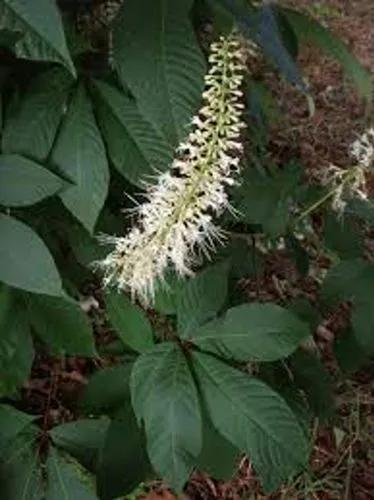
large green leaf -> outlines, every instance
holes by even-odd
[[[89,414],[97,414],[110,413],[117,410],[127,402],[130,403],[130,393],[129,382],[132,365],[130,363],[123,365],[119,365],[114,367],[103,369],[95,373],[91,378],[83,393],[80,405],[83,410]]]
[[[95,483],[93,478],[75,461],[70,457],[63,455],[54,449],[50,449],[49,455],[46,462],[47,477],[46,500],[99,500],[95,493]]]
[[[13,407],[8,405],[0,405],[0,458],[3,451],[9,443],[13,442],[17,435],[23,432],[35,419],[35,417],[25,413],[19,411]]]
[[[62,296],[64,293],[62,287],[62,282],[52,257],[44,243],[34,231],[23,223],[12,217],[0,213],[0,280],[9,285],[31,292],[55,296]]]
[[[6,120],[2,138],[2,145],[3,153],[16,153],[28,156],[38,161],[45,161],[52,147],[56,133],[64,112],[72,81],[71,77],[62,68],[54,68],[36,77],[32,82],[25,95],[14,108],[9,110],[9,115]]]
[[[304,42],[309,42],[317,46],[339,62],[348,76],[354,81],[361,95],[370,101],[372,97],[373,86],[372,77],[368,72],[348,49],[344,43],[340,40],[330,31],[308,15],[306,14],[289,9],[282,9],[282,13],[286,16],[287,20],[300,40]]]
[[[191,472],[202,445],[201,427],[202,425],[197,391],[188,364],[182,352],[176,344],[164,343],[142,355],[134,365],[131,377],[131,392],[134,410],[138,419],[144,421],[147,440],[147,446],[149,457],[153,466],[158,473],[170,483],[175,490],[181,491]]]
[[[341,259],[354,259],[363,255],[363,239],[359,228],[349,216],[345,216],[344,218],[339,218],[335,215],[331,213],[328,213],[325,219],[324,232],[324,240],[327,247],[338,254]]]
[[[264,383],[241,372],[208,355],[201,353],[193,353],[192,358],[199,384],[212,421],[217,430],[227,439],[244,452],[248,454],[262,482],[265,492],[270,493],[295,474],[301,471],[308,461],[308,444],[303,430],[292,412],[281,397]]]
[[[156,128],[160,128],[171,143],[177,145],[188,132],[188,125],[200,102],[204,83],[205,64],[189,16],[193,4],[193,0],[152,0],[127,0],[115,24],[113,33],[114,55],[114,63],[121,80],[136,98],[141,112]],[[144,11],[147,11],[147,22],[144,22]]]
[[[373,296],[372,294],[365,300],[361,300],[355,304],[352,313],[352,326],[354,334],[361,349],[369,356],[374,356],[374,307]],[[373,282],[372,289],[374,289],[374,280]]]
[[[72,181],[74,185],[61,193],[60,196],[64,204],[71,213],[85,226],[88,231],[92,232],[103,205],[107,196],[109,179],[109,173],[104,144],[97,126],[90,101],[83,86],[80,85],[73,96],[55,146],[52,153],[52,161],[64,175]]]
[[[251,224],[261,224],[265,232],[274,237],[278,236],[286,231],[289,223],[292,211],[291,212],[292,198],[296,192],[299,184],[301,171],[298,165],[289,164],[282,170],[277,172],[272,176],[268,176],[260,173],[254,169],[249,168],[244,171],[242,183],[234,194],[235,206],[239,211],[244,222]]]
[[[109,420],[105,417],[100,419],[82,419],[62,424],[55,427],[50,431],[50,435],[55,445],[67,452],[82,464],[86,468],[92,472],[96,469],[98,454],[104,443],[109,424]]]
[[[0,155],[0,204],[9,207],[19,207],[31,205],[57,193],[68,185],[64,181],[42,166],[32,161],[17,155]]]
[[[109,320],[123,342],[134,350],[141,353],[151,348],[154,344],[152,327],[144,311],[139,307],[132,303],[130,299],[123,294],[112,291],[106,295],[106,304]]]
[[[100,454],[100,460],[98,465],[97,480],[97,487],[99,496],[103,500],[111,500],[118,497],[122,497],[132,492],[138,484],[146,479],[149,473],[150,467],[146,454],[143,434],[138,427],[131,404],[126,404],[111,422],[105,441]]]
[[[24,311],[18,306],[12,298],[8,301],[8,296],[11,296],[6,287],[0,287],[0,393],[0,397],[14,394],[17,389],[26,381],[30,374],[34,355],[33,344],[27,318]],[[9,303],[4,307],[4,301]]]
[[[213,425],[206,411],[203,411],[203,444],[202,449],[197,461],[197,468],[207,473],[211,476],[218,480],[229,481],[235,473],[239,463],[240,451],[220,434]]]
[[[229,309],[223,318],[219,318],[206,324],[194,332],[189,339],[202,349],[227,357],[231,357],[240,360],[272,361],[289,356],[309,334],[309,329],[307,325],[289,311],[274,304],[266,304],[254,303],[252,304],[245,304]]]
[[[310,406],[316,416],[322,421],[327,420],[333,416],[335,408],[331,377],[321,361],[317,357],[311,353],[300,349],[290,358],[290,365],[294,381],[297,386],[302,388],[307,397]]]
[[[365,300],[369,297],[373,297],[374,287],[374,266],[360,259],[342,261],[333,267],[328,272],[322,285],[321,291],[321,295],[324,301],[330,305],[338,304],[338,302],[352,300]]]
[[[39,460],[39,451],[37,447],[38,429],[30,426],[26,430],[19,434],[3,452],[0,463],[0,473],[1,495],[1,500],[39,500],[43,498],[43,482],[42,473]]]
[[[41,296],[31,296],[29,300],[29,310],[31,323],[37,334],[52,350],[54,353],[81,356],[95,356],[95,351],[93,333],[87,317],[76,303],[61,298],[57,298]]]
[[[183,337],[188,337],[198,327],[215,316],[221,309],[224,305],[227,297],[228,285],[228,276],[229,266],[227,262],[223,262],[216,265],[208,267],[192,278],[183,282],[178,290],[176,302],[177,303],[178,333]]]
[[[143,117],[138,108],[135,101],[115,88],[103,82],[95,81],[93,86],[97,104],[96,110],[101,130],[105,139],[109,156],[117,170],[127,179],[134,184],[144,188],[143,181],[149,181],[149,176],[154,176],[157,172],[166,170],[173,160],[173,149],[156,129]]]
[[[43,61],[55,61],[63,64],[69,69],[72,74],[76,73],[66,43],[61,16],[57,8],[55,0],[32,0],[31,2],[26,0],[2,0],[0,7],[0,29],[4,29],[21,33],[22,37],[17,40],[15,44],[15,52],[18,57],[28,59]]]
[[[334,352],[340,369],[345,372],[352,373],[362,368],[371,362],[367,352],[359,344],[355,335],[351,329],[348,329],[341,333],[336,337],[334,345]]]

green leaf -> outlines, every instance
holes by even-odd
[[[261,224],[265,232],[274,238],[285,232],[289,223],[291,214],[291,204],[292,198],[296,193],[300,179],[300,170],[297,165],[290,164],[283,170],[278,172],[273,176],[266,176],[250,168],[244,171],[243,180],[241,186],[236,190],[235,197],[235,206],[242,215],[243,221],[250,224]]]
[[[5,405],[0,405],[0,458],[3,451],[8,444],[12,443],[15,438],[21,433],[35,420],[34,416],[18,411],[17,409],[11,406],[3,404]]]
[[[93,478],[75,461],[70,457],[65,456],[61,454],[55,449],[51,449],[46,462],[47,476],[46,500],[99,500],[95,493],[95,484]]]
[[[221,262],[219,264],[206,268],[194,277],[182,283],[182,285],[177,295],[177,304],[178,332],[181,337],[186,338],[190,336],[197,327],[214,317],[221,309],[224,305],[227,297],[228,287],[228,275],[229,267],[227,262]]]
[[[197,463],[198,469],[203,471],[218,480],[229,481],[234,475],[237,469],[239,462],[240,454],[239,450],[223,437],[215,428],[206,412],[203,412],[203,445],[201,453],[198,458]]]
[[[309,324],[310,329],[314,332],[322,320],[322,316],[318,309],[310,302],[305,298],[298,297],[294,299],[289,303],[288,308],[292,313],[298,317],[305,323]]]
[[[363,239],[360,231],[357,225],[348,217],[346,217],[339,219],[334,214],[328,213],[325,219],[324,236],[325,243],[327,247],[335,252],[343,259],[348,259],[360,257],[363,255]]]
[[[80,403],[81,408],[88,414],[98,414],[109,413],[123,406],[125,403],[130,401],[130,393],[129,382],[132,366],[129,362],[129,364],[103,369],[94,374],[90,379],[88,384],[85,388]]]
[[[56,5],[55,0],[34,0],[31,2],[25,2],[25,0],[3,0],[0,5],[0,28],[22,33],[22,37],[15,43],[15,52],[18,57],[40,61],[53,61],[61,63],[65,65],[74,76],[75,74],[75,69],[67,48],[61,17]]]
[[[373,226],[374,224],[374,203],[370,200],[365,200],[357,198],[350,200],[346,208],[346,213],[357,217],[368,224],[368,225]]]
[[[106,304],[109,320],[112,325],[123,342],[134,350],[141,353],[151,348],[154,344],[152,327],[144,311],[139,307],[132,303],[130,299],[123,294],[113,291],[106,295]]]
[[[193,4],[192,0],[154,0],[150,3],[146,0],[128,0],[115,22],[113,34],[114,63],[123,84],[130,89],[138,103],[140,112],[157,128],[161,129],[169,142],[175,146],[187,135],[189,124],[199,105],[204,84],[205,64],[203,55],[199,47],[189,16]],[[147,23],[144,22],[144,11],[147,11]]]
[[[87,470],[94,471],[96,468],[99,452],[104,444],[109,426],[109,421],[106,417],[99,419],[83,419],[59,425],[50,431],[50,436],[56,446],[67,452],[82,464]]]
[[[26,225],[14,218],[0,213],[0,280],[9,285],[18,288],[31,292],[55,296],[63,296],[63,292],[61,279],[53,259],[44,243],[34,231]]]
[[[321,292],[322,299],[329,305],[333,305],[343,301],[362,299],[364,300],[373,295],[374,287],[374,266],[360,259],[355,259],[341,262],[329,270],[322,285]]]
[[[310,353],[299,349],[290,359],[290,365],[294,380],[297,386],[301,387],[306,395],[310,406],[314,413],[321,421],[325,421],[331,418],[334,414],[335,408],[331,377],[322,363],[317,357]]]
[[[138,108],[135,101],[108,84],[103,82],[95,81],[93,85],[96,102],[96,110],[101,131],[104,137],[110,159],[115,167],[127,180],[140,187],[144,187],[143,181],[148,180],[149,176],[154,176],[156,172],[165,171],[171,164],[174,152],[172,148],[155,128],[143,117]]]
[[[354,305],[352,313],[352,326],[353,332],[362,351],[366,353],[367,356],[374,356],[374,319],[373,296],[372,294],[364,300],[360,301]],[[374,280],[372,286],[374,289]]]
[[[289,311],[274,304],[254,304],[245,304],[229,309],[223,318],[219,318],[204,325],[191,336],[190,340],[202,349],[227,357],[232,357],[238,360],[246,361],[250,360],[263,361],[272,361],[289,356],[309,334],[309,329],[307,325]]]
[[[83,85],[80,85],[73,96],[55,146],[52,153],[52,161],[63,174],[75,184],[61,193],[60,196],[65,206],[84,226],[89,232],[93,230],[108,193],[109,173],[104,144],[97,126],[91,105]]]
[[[55,194],[67,185],[64,181],[39,164],[17,155],[0,155],[0,204],[9,207],[21,207],[31,205]]]
[[[143,481],[147,478],[150,468],[148,460],[146,455],[143,436],[139,429],[132,409],[131,404],[127,404],[111,423],[106,438],[104,445],[101,451],[97,475],[97,486],[99,495],[102,500],[109,500],[129,494]]]
[[[26,381],[30,374],[34,356],[33,344],[27,318],[22,309],[16,304],[14,300],[10,300],[8,305],[4,307],[3,312],[0,311],[0,397],[14,394],[17,389]],[[2,309],[4,301],[8,301],[7,292],[0,286],[0,309]]]
[[[5,452],[0,463],[0,473],[1,495],[1,500],[13,500],[17,499],[28,500],[39,500],[44,498],[43,491],[43,482],[42,473],[39,460],[39,451],[37,447],[38,429],[30,426],[22,433],[17,436]]]
[[[134,365],[131,377],[131,394],[135,413],[138,419],[144,421],[147,440],[147,446],[149,457],[153,466],[158,473],[169,482],[176,491],[181,491],[191,472],[195,462],[201,451],[201,418],[197,391],[185,357],[179,347],[173,344],[164,343],[141,355]]]
[[[79,264],[91,270],[93,263],[103,260],[109,252],[109,245],[101,244],[95,236],[90,234],[82,225],[75,221],[71,224],[69,224],[64,221],[64,226],[63,228],[75,257]]]
[[[94,342],[93,333],[87,317],[77,303],[60,298],[56,298],[41,296],[30,296],[29,303],[30,321],[38,336],[51,348],[54,353],[81,356],[94,356],[96,352]]]
[[[184,280],[178,276],[175,272],[167,272],[165,278],[161,281],[160,279],[155,287],[155,297],[154,302],[152,306],[155,310],[161,314],[166,315],[173,315],[177,314],[177,299],[179,291],[183,286]]]
[[[295,474],[299,472],[306,466],[308,458],[308,443],[304,433],[295,416],[281,397],[264,383],[241,372],[208,355],[194,352],[192,356],[193,364],[204,399],[214,426],[223,436],[248,455],[255,469],[261,480],[265,492],[270,493]]]
[[[61,120],[64,112],[72,81],[71,77],[62,68],[54,68],[36,77],[32,82],[25,95],[8,114],[2,137],[2,149],[4,154],[16,153],[30,157],[42,163],[47,157],[51,149]]]
[[[345,44],[319,23],[308,15],[289,9],[282,9],[282,12],[286,17],[298,38],[305,43],[311,43],[315,45],[339,62],[348,76],[352,79],[361,95],[371,102],[373,88],[371,75],[360,63],[348,49]]]
[[[352,373],[357,371],[366,365],[370,363],[367,351],[366,353],[358,342],[356,336],[351,329],[348,329],[336,337],[334,345],[334,352],[339,366],[341,370],[348,373]]]

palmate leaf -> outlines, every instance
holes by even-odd
[[[292,412],[281,397],[262,382],[245,374],[206,354],[200,353],[192,353],[193,364],[204,399],[213,424],[220,433],[242,451],[248,454],[261,480],[265,492],[270,493],[295,474],[301,471],[308,461],[308,444],[303,430]]]
[[[136,98],[141,113],[157,128],[161,129],[170,143],[176,146],[186,135],[189,123],[200,102],[204,83],[205,65],[203,56],[198,44],[189,16],[193,4],[193,0],[151,0],[128,0],[124,6],[115,24],[113,33],[114,55],[114,63],[121,80]],[[144,12],[147,12],[147,22],[144,22]]]
[[[9,207],[19,207],[31,205],[55,194],[70,185],[54,174],[44,167],[28,159],[18,155],[0,155],[0,204]]]
[[[66,66],[73,75],[75,75],[75,69],[67,47],[61,17],[57,8],[55,0],[3,0],[0,4],[0,29],[4,29],[18,33],[22,35],[15,43],[15,52],[18,57],[28,59],[43,61],[53,61],[58,62]]]
[[[63,68],[56,67],[36,77],[32,82],[26,93],[13,109],[9,110],[2,136],[2,149],[4,154],[15,153],[27,156],[38,161],[43,162],[47,157],[52,147],[58,127],[62,118],[72,83],[72,78]]]
[[[148,455],[153,466],[158,473],[169,482],[176,491],[181,491],[190,474],[201,449],[202,441],[201,417],[197,392],[189,367],[183,353],[176,344],[164,343],[145,353],[138,359],[134,366],[131,378],[131,392],[134,411],[139,421],[144,421],[147,440]]]
[[[147,181],[158,172],[166,170],[172,162],[173,156],[173,149],[162,136],[143,116],[140,112],[135,101],[105,82],[95,81],[92,85],[94,92],[98,121],[105,140],[109,156],[115,167],[127,180],[136,185],[144,187],[143,181]]]
[[[229,309],[223,317],[207,323],[192,333],[189,339],[202,349],[227,357],[232,357],[238,360],[247,361],[272,361],[286,357],[294,351],[302,341],[306,339],[309,334],[309,329],[306,324],[289,311],[274,304],[245,304]]]
[[[108,193],[109,173],[104,144],[95,121],[91,103],[83,86],[79,85],[73,97],[52,153],[52,162],[74,185],[62,192],[60,196],[65,206],[84,226],[88,231],[92,232]]]
[[[61,279],[53,259],[49,251],[41,239],[33,230],[23,223],[12,217],[0,213],[0,280],[11,286],[25,290],[30,292],[55,296],[62,296],[64,293]]]

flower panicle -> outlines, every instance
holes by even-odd
[[[353,159],[360,165],[365,169],[371,169],[374,165],[374,127],[370,127],[353,142],[350,149],[350,153]]]
[[[224,232],[214,222],[213,218],[222,214],[230,205],[226,187],[236,184],[236,174],[239,169],[239,160],[242,149],[240,138],[243,122],[242,86],[245,64],[240,42],[235,35],[221,38],[212,44],[209,58],[210,70],[206,76],[202,107],[192,120],[190,132],[186,140],[179,145],[170,170],[159,175],[156,183],[146,185],[145,201],[136,208],[136,223],[124,237],[109,237],[108,241],[114,246],[113,251],[99,264],[104,270],[104,285],[114,284],[120,289],[129,291],[133,297],[148,305],[154,298],[156,283],[163,280],[167,269],[171,264],[179,275],[187,276],[193,274],[192,268],[201,254],[210,255],[217,244],[223,240]]]

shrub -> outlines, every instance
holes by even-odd
[[[371,100],[371,78],[340,41],[307,14],[278,6],[233,0],[131,0],[101,3],[96,14],[89,2],[60,2],[59,8],[53,0],[3,0],[0,5],[0,40],[4,56],[1,84],[2,116],[0,170],[0,398],[0,487],[3,499],[38,498],[114,498],[129,493],[140,483],[158,474],[180,493],[195,467],[222,479],[231,474],[240,453],[248,454],[265,491],[270,493],[308,466],[311,419],[329,420],[334,412],[329,376],[310,337],[321,312],[347,300],[353,305],[349,330],[336,343],[336,356],[342,367],[356,368],[373,354],[371,294],[374,286],[373,266],[365,256],[364,234],[374,219],[365,184],[374,150],[371,130],[352,147],[352,168],[330,167],[319,185],[310,186],[297,160],[276,167],[270,163],[266,154],[269,127],[278,114],[269,87],[251,71],[251,64],[262,58],[273,69],[274,77],[284,78],[313,102],[297,61],[299,43],[313,43],[340,62],[364,99]],[[121,290],[104,289],[105,313],[119,340],[114,365],[95,371],[72,413],[77,418],[50,424],[48,402],[45,417],[28,413],[18,395],[30,375],[34,359],[46,352],[56,357],[75,356],[100,359],[104,347],[95,341],[92,323],[79,302],[82,284],[105,279]],[[305,300],[277,302],[248,302],[234,284],[259,273],[266,250],[282,245],[302,276],[309,273],[315,239],[334,262],[323,281],[316,305]],[[310,223],[318,211],[323,234]],[[135,210],[135,221],[120,214],[121,209]],[[98,243],[97,234],[122,235],[103,238],[104,246]],[[244,54],[249,54],[248,70],[242,67]],[[216,244],[224,235],[225,245]]]

